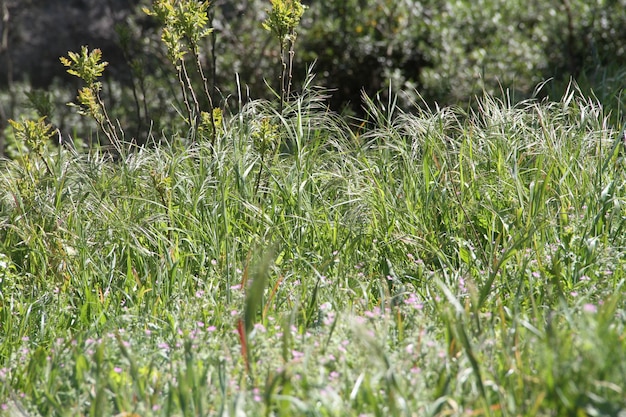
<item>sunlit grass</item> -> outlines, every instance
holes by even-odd
[[[357,131],[325,108],[323,98],[311,91],[286,106],[281,116],[266,103],[253,101],[228,121],[214,146],[200,140],[190,146],[175,137],[157,148],[134,151],[114,161],[95,152],[85,156],[57,150],[46,156],[53,176],[37,158],[29,167],[6,160],[0,179],[0,404],[6,415],[132,415],[418,415],[615,415],[626,408],[626,345],[624,339],[624,147],[622,134],[609,124],[601,106],[571,90],[558,102],[525,102],[515,105],[485,97],[475,111],[451,108],[402,112],[392,104],[366,98],[368,120]],[[262,121],[271,128],[267,147],[258,139]]]

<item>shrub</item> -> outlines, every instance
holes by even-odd
[[[299,89],[312,65],[316,84],[334,90],[329,101],[330,108],[363,115],[361,97],[362,89],[370,96],[392,90],[398,93],[398,105],[405,109],[415,102],[465,105],[483,92],[499,95],[508,90],[514,102],[532,95],[537,84],[549,78],[556,80],[543,90],[556,98],[560,97],[573,75],[585,92],[593,91],[607,107],[619,109],[625,104],[623,96],[615,94],[626,75],[622,69],[626,61],[626,17],[622,12],[626,1],[601,0],[591,3],[580,0],[562,0],[558,2],[488,0],[466,1],[357,0],[305,2],[308,9],[302,16],[298,30],[298,54],[290,54],[288,45],[282,52],[275,47],[274,35],[263,28],[272,3],[258,0],[229,1],[216,0],[200,7],[207,31],[187,46],[188,79],[181,90],[176,61],[172,69],[171,50],[161,41],[162,29],[138,7],[136,16],[118,28],[118,37],[130,70],[130,79],[116,81],[103,78],[102,91],[113,122],[120,125],[141,145],[157,132],[167,137],[179,131],[185,137],[190,118],[195,132],[203,119],[213,123],[207,115],[214,108],[236,112],[249,100],[287,94],[292,81],[294,92]],[[52,123],[68,135],[68,120],[75,130],[72,134],[91,142],[93,125],[78,124],[59,108]],[[9,118],[18,119],[22,110],[13,105],[6,113]],[[280,78],[288,82],[277,89],[275,81]],[[288,77],[282,74],[286,62],[290,68]],[[211,126],[204,134],[211,136],[217,127]],[[198,90],[195,99],[190,94],[190,86]],[[612,115],[613,123],[619,123],[619,116]],[[147,7],[152,3],[145,0],[141,3]]]

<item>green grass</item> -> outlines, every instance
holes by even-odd
[[[186,146],[184,138],[169,138],[169,144],[125,154],[115,161],[95,151],[85,155],[55,149],[45,155],[52,176],[36,156],[29,163],[4,161],[0,177],[0,400],[3,415],[111,416],[292,415],[325,416],[558,416],[615,415],[626,412],[625,269],[626,183],[623,135],[609,124],[601,106],[570,89],[560,102],[525,102],[515,105],[485,97],[476,111],[451,108],[402,112],[391,103],[367,99],[368,121],[357,130],[325,109],[323,97],[311,91],[288,105],[281,117],[265,102],[252,102],[228,120],[214,148],[202,140]],[[263,128],[269,145],[261,147]]]

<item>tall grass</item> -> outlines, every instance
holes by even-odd
[[[84,156],[61,149],[46,156],[52,175],[38,159],[31,166],[5,160],[1,177],[0,244],[0,402],[6,415],[210,415],[614,415],[625,410],[626,345],[624,341],[624,144],[622,134],[609,124],[601,105],[570,89],[559,102],[527,101],[516,105],[484,96],[476,110],[449,108],[403,112],[391,102],[365,97],[368,118],[358,130],[326,110],[323,93],[310,88],[279,112],[266,102],[251,102],[226,121],[215,142],[198,140],[185,147],[175,137],[152,149],[141,149],[113,160],[96,151]]]

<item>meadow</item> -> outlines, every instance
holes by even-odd
[[[392,103],[366,98],[368,121],[355,128],[325,108],[323,93],[310,88],[279,113],[270,102],[247,103],[234,117],[225,118],[214,146],[207,141],[188,143],[182,138],[154,147],[124,152],[114,159],[106,152],[79,153],[63,146],[20,160],[3,162],[0,240],[1,405],[4,415],[181,415],[345,415],[372,416],[519,415],[523,416],[620,415],[625,411],[626,361],[624,284],[624,135],[610,126],[600,104],[570,89],[559,102],[529,100],[515,105],[485,96],[476,111],[450,108],[404,112]]]
[[[165,131],[150,130],[139,144],[108,111],[100,80],[106,66],[98,49],[70,53],[60,61],[84,83],[73,106],[92,121],[94,142],[55,130],[46,113],[45,94],[28,96],[38,117],[11,120],[11,157],[0,161],[0,416],[529,416],[626,416],[626,309],[624,281],[626,277],[626,133],[623,129],[622,89],[610,92],[612,107],[572,81],[558,100],[542,98],[550,83],[540,84],[531,98],[519,102],[504,88],[499,98],[487,92],[468,105],[429,106],[418,92],[386,91],[362,97],[363,117],[341,115],[328,109],[331,92],[316,86],[312,72],[292,91],[292,64],[297,26],[304,9],[298,1],[275,0],[264,27],[279,39],[279,81],[266,81],[272,100],[235,99],[214,102],[216,89],[201,65],[198,40],[209,35],[206,2],[157,0],[149,13],[162,21],[164,41],[181,91],[169,110],[178,124]]]

